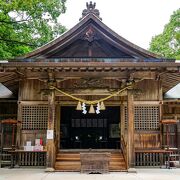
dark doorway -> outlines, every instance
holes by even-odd
[[[82,114],[82,111],[79,111],[75,110],[75,107],[61,107],[61,125],[60,132],[61,136],[60,143],[60,148],[63,149],[90,149],[88,148],[97,149],[119,149],[120,147],[120,107],[115,106],[117,107],[108,107],[103,112],[102,110],[100,114],[91,114],[87,113],[86,115]]]

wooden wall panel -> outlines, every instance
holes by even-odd
[[[34,79],[30,79],[22,81],[21,81],[20,85],[19,100],[30,100],[34,101],[41,100],[47,100],[47,98],[40,93],[41,88],[42,89],[46,89],[47,87],[47,83]],[[144,101],[154,101],[159,100],[161,95],[160,90],[159,81],[151,80],[145,80],[143,81],[138,83],[135,88],[140,89],[142,92],[142,94],[136,97],[135,95],[135,100],[139,101],[143,100]],[[110,80],[105,80],[101,82],[102,84],[96,87],[99,88],[99,86],[101,86],[108,89],[109,88],[114,88],[118,90],[120,88],[120,84],[118,81]],[[58,85],[59,89],[60,87],[64,89],[68,88],[73,89],[76,85],[76,83],[78,87],[78,82],[77,80],[67,80]],[[96,99],[96,97],[88,96],[85,97],[90,100],[92,99]],[[109,100],[117,100],[120,98],[118,97],[114,97]],[[67,97],[63,98],[61,97],[62,100],[67,99]],[[79,88],[77,87],[76,87],[77,90]]]
[[[22,81],[20,85],[19,100],[34,101],[47,100],[47,97],[42,94],[41,91],[42,89],[46,89],[46,85],[45,83],[38,80],[31,80],[27,79],[29,80]]]
[[[148,132],[150,133],[135,133],[135,139],[134,137],[135,143],[135,148],[138,149],[148,148],[151,149],[160,148],[160,134],[158,133],[154,133]]]
[[[151,80],[144,80],[140,82],[136,85],[135,89],[136,88],[141,90],[141,94],[138,96],[136,97],[135,95],[135,100],[142,101],[140,100],[149,101],[147,100],[152,101],[159,100],[161,95],[160,90],[159,81]]]
[[[175,147],[180,148],[180,104],[178,100],[176,101],[174,101],[168,100],[163,103],[162,118],[163,119],[170,119],[168,120],[174,119],[178,121],[176,124],[171,124],[167,125],[169,126],[169,144],[170,147]],[[167,145],[166,127],[166,125],[163,125],[163,145]]]

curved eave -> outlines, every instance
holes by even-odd
[[[125,72],[129,73],[134,72],[153,72],[157,73],[156,79],[162,80],[162,88],[164,93],[180,82],[180,64],[171,62],[110,62],[54,62],[41,62],[18,62],[0,63],[0,82],[8,88],[13,92],[17,92],[19,82],[24,76],[23,72],[26,72],[27,69],[30,76],[33,72],[43,73],[42,72],[46,74],[49,70],[53,71],[57,73],[63,73],[63,77],[71,77],[75,75],[81,76],[81,73],[85,73],[89,76],[90,73],[97,74],[105,74],[109,77],[113,77],[118,76],[121,72]],[[38,77],[33,77],[36,78]]]
[[[169,72],[166,73],[161,76],[163,91],[165,93],[167,92],[174,87],[180,83],[180,73],[167,73]]]
[[[106,25],[95,16],[93,15],[94,18],[93,19],[96,23],[100,25],[101,27],[112,35],[116,38],[117,38],[117,40],[122,42],[132,48],[140,52],[141,53],[142,53],[153,58],[161,58],[160,56],[156,54],[146,50],[138,46],[124,38],[118,34]]]
[[[69,30],[56,39],[37,49],[19,58],[22,58],[20,59],[27,58],[32,58],[38,56],[43,56],[43,52],[54,46],[56,46],[57,43],[59,47],[60,46],[62,41],[64,44],[64,40],[69,38],[72,34],[77,33],[79,29],[85,25],[89,20],[92,20],[99,25],[102,29],[113,37],[117,42],[121,42],[127,46],[128,47],[132,49],[136,52],[141,54],[148,58],[159,58],[161,57],[144,49],[130,42],[122,37],[112,30],[107,26],[97,17],[93,14],[88,14],[88,15],[84,17],[81,21]]]
[[[15,69],[19,67],[37,67],[41,66],[46,67],[68,67],[102,67],[100,66],[107,67],[127,67],[125,68],[132,67],[134,68],[139,67],[154,67],[156,68],[161,67],[165,69],[163,70],[169,72],[174,71],[179,74],[180,70],[180,65],[179,63],[171,62],[142,62],[144,61],[138,62],[98,62],[58,62],[42,62],[44,61],[38,62],[22,62],[10,61],[12,62],[4,63],[0,63],[0,71],[4,69],[2,68],[10,68]]]

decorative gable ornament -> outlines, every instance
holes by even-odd
[[[84,9],[82,13],[82,17],[78,20],[82,20],[85,16],[89,14],[93,14],[99,18],[101,20],[103,19],[101,18],[100,17],[100,13],[98,9],[95,9],[96,3],[92,3],[92,2],[91,0],[89,4],[87,1],[86,5],[87,9]]]

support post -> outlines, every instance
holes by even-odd
[[[55,118],[55,93],[53,89],[50,89],[50,91],[48,97],[48,122],[47,139],[47,145],[46,143],[47,149],[47,158],[46,167],[46,171],[51,172],[49,171],[54,171],[55,157],[56,156],[55,153],[55,139],[54,134]]]
[[[56,107],[56,120],[57,118],[55,125],[56,123],[56,150],[57,152],[60,148],[60,135],[61,137],[60,132],[61,116],[61,113],[60,115],[61,111],[61,106],[58,104]]]
[[[127,102],[128,100],[127,107],[128,113],[127,134],[127,143],[128,149],[127,147],[128,151],[128,171],[130,172],[134,172],[134,168],[133,170],[135,163],[135,156],[134,139],[134,101],[133,90],[128,90],[128,98]]]
[[[120,116],[121,116],[120,120],[121,124],[120,126],[121,130],[120,128],[121,132],[121,136],[125,136],[125,108],[123,103],[121,103],[120,108]]]
[[[17,124],[16,137],[16,148],[20,149],[22,145],[21,142],[21,133],[22,119],[22,106],[19,102],[18,105],[18,110],[17,114],[18,112],[17,116],[17,120],[18,120]]]
[[[160,122],[163,118],[163,113],[164,115],[163,109],[164,111],[163,104],[163,94],[162,85],[162,81],[160,80],[158,81],[159,87],[159,116],[160,120],[159,118]],[[163,148],[163,124],[160,124],[160,147]]]
[[[178,142],[177,146],[180,150],[180,139],[179,141],[180,137],[180,120],[177,124],[177,141],[178,139],[177,144]]]

